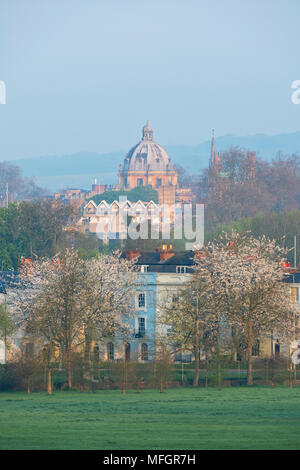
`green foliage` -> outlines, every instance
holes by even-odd
[[[16,234],[17,219],[18,209],[15,204],[10,204],[8,208],[0,208],[0,270],[6,270],[11,269],[16,267],[18,263],[19,257],[20,259],[23,242],[24,242],[22,238]]]
[[[74,237],[74,248],[78,250],[80,258],[85,260],[93,258],[98,256],[99,252],[100,242],[98,238],[93,235],[95,234],[83,233],[75,232]]]
[[[17,270],[22,256],[26,258],[43,257],[51,257],[71,246],[75,246],[78,250],[83,259],[87,259],[98,255],[99,247],[99,242],[97,238],[88,234],[82,234],[75,232],[65,231],[64,228],[70,219],[74,215],[71,207],[61,203],[54,203],[49,200],[44,201],[23,202],[19,205],[10,203],[8,208],[0,208],[0,270],[4,271],[12,269]]]
[[[20,374],[19,365],[16,363],[13,363],[9,364],[0,364],[0,391],[2,392],[8,390],[12,391],[17,390],[22,390],[21,384],[22,380],[22,378]]]
[[[3,304],[0,304],[0,340],[1,340],[10,336],[14,331],[16,327],[15,324],[8,311],[7,306],[5,303],[1,303]]]
[[[300,243],[300,210],[293,211],[282,213],[267,213],[259,212],[254,217],[242,218],[227,225],[217,225],[214,230],[206,233],[205,242],[211,241],[219,237],[222,232],[230,233],[233,231],[243,234],[250,231],[255,238],[257,238],[263,235],[271,239],[275,239],[277,243],[290,249],[289,260],[293,265],[293,256],[294,236],[297,236],[298,247]],[[299,265],[300,250],[298,250],[297,265]]]
[[[122,196],[126,196],[130,202],[136,202],[140,200],[145,202],[152,201],[158,204],[158,192],[150,187],[137,187],[128,191],[124,190],[116,191],[107,191],[102,194],[97,195],[91,198],[97,205],[104,199],[107,203],[111,203],[115,200],[117,200]]]
[[[63,236],[63,225],[66,221],[67,215],[67,209],[65,214],[59,214],[57,210],[51,207],[50,203],[42,202],[23,202],[18,206],[15,204],[10,204],[8,208],[0,208],[0,270],[17,269],[20,261],[21,256],[27,257],[38,256],[53,256],[55,253]]]

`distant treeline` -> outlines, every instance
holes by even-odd
[[[214,230],[218,224],[229,224],[242,218],[253,217],[260,212],[267,214],[276,213],[278,214],[300,209],[300,156],[295,154],[288,156],[279,154],[272,162],[268,162],[258,157],[251,161],[249,154],[245,149],[233,148],[222,154],[221,164],[216,168],[207,168],[199,175],[188,175],[184,169],[180,168],[179,180],[181,184],[191,186],[197,198],[197,201],[205,204],[205,224],[208,231]]]
[[[22,174],[20,167],[13,165],[5,161],[0,163],[0,201],[7,203],[7,199],[16,201],[25,200],[30,200],[43,198],[46,194],[46,190],[37,186],[33,178],[25,177]]]
[[[223,232],[231,233],[233,231],[240,233],[251,232],[257,238],[263,235],[271,239],[276,239],[279,244],[290,249],[289,254],[289,260],[293,265],[294,257],[294,236],[297,237],[298,250],[297,257],[297,265],[299,265],[300,259],[300,210],[294,210],[296,211],[284,212],[278,214],[274,212],[259,212],[253,217],[243,217],[229,224],[218,224],[215,229],[206,232],[206,243],[215,239]]]
[[[8,208],[0,208],[0,270],[18,269],[21,257],[29,258],[44,257],[51,257],[71,246],[76,247],[83,258],[94,256],[99,252],[99,242],[97,238],[90,235],[82,234],[77,232],[64,230],[64,228],[75,216],[72,211],[72,208],[62,203],[46,200],[44,201],[24,201],[19,204],[9,204]]]

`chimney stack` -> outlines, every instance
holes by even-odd
[[[169,248],[167,244],[163,244],[161,247],[157,248],[157,250],[160,254],[160,261],[164,261],[174,256],[174,250],[172,244],[169,245]]]
[[[137,249],[128,249],[130,250],[126,250],[126,259],[129,261],[135,258],[140,256],[140,251]]]

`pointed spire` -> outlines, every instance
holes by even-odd
[[[215,141],[214,128],[212,131],[211,152],[210,159],[210,167],[212,167],[214,166],[216,154],[215,149]]]

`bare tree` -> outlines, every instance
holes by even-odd
[[[260,211],[267,212],[283,212],[299,208],[300,198],[300,157],[296,155],[286,156],[280,154],[271,162],[266,162],[254,153],[235,147],[223,153],[217,167],[210,168],[203,170],[196,192],[200,201],[206,204],[207,226],[211,229],[219,223],[227,224],[242,217],[252,217]]]
[[[8,193],[9,199],[10,200],[12,196],[12,200],[23,200],[40,199],[46,195],[46,191],[43,189],[38,187],[35,182],[32,178],[23,177],[20,167],[11,164],[11,163],[5,161],[0,163],[0,200],[5,201]]]

